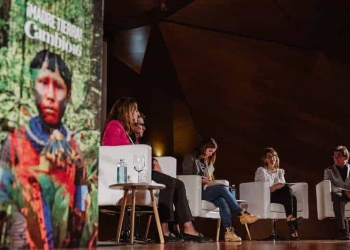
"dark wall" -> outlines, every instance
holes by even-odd
[[[347,106],[349,93],[350,66],[338,59],[333,53],[316,50],[308,50],[251,39],[234,37],[228,34],[196,29],[162,22],[160,29],[156,26],[152,27],[141,71],[137,72],[119,61],[116,57],[110,56],[108,63],[108,110],[117,98],[124,95],[132,95],[138,99],[140,110],[146,114],[147,136],[152,143],[163,149],[163,155],[173,155],[177,158],[179,167],[184,154],[190,151],[197,141],[199,136],[213,136],[219,143],[216,177],[229,180],[237,186],[242,182],[253,181],[255,171],[259,164],[260,155],[264,147],[271,146],[277,150],[281,159],[281,167],[286,170],[286,178],[288,182],[307,182],[309,186],[309,198],[310,218],[301,226],[300,235],[305,239],[328,239],[336,236],[336,221],[329,219],[321,221],[317,220],[315,185],[323,179],[323,169],[332,164],[331,156],[336,145],[343,144],[350,147],[350,135],[347,128],[350,112]],[[261,238],[269,234],[270,221],[262,220],[251,226],[252,238]],[[207,231],[212,238],[216,235],[203,224],[208,223],[215,229],[215,222],[200,221],[196,223],[200,231]],[[277,225],[283,237],[287,237],[287,225],[281,220]],[[234,224],[240,233],[245,234],[243,227],[235,219]]]
[[[253,181],[255,171],[258,166],[261,153],[264,147],[271,146],[277,150],[281,158],[281,167],[286,170],[286,178],[288,182],[307,182],[309,186],[309,196],[310,218],[301,229],[301,235],[307,238],[328,238],[333,236],[328,231],[335,234],[336,230],[334,220],[317,221],[315,185],[323,179],[323,170],[332,164],[331,156],[336,145],[343,144],[350,147],[350,135],[347,128],[348,119],[350,112],[346,107],[350,90],[348,84],[350,77],[350,67],[342,61],[339,54],[315,50],[309,50],[275,43],[235,36],[230,34],[169,23],[162,23],[160,27],[188,105],[193,123],[201,136],[213,136],[219,143],[216,177],[227,179],[237,185],[242,182]],[[255,224],[253,236],[263,222]]]

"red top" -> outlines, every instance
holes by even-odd
[[[127,145],[131,145],[131,143],[127,134],[122,124],[117,120],[111,120],[106,126],[103,136],[102,142],[102,146],[114,146]]]

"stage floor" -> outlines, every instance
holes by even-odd
[[[123,244],[117,245],[112,243],[99,243],[97,249],[102,250],[113,250],[111,249],[128,250],[138,249],[147,250],[176,250],[174,249],[199,250],[233,249],[246,250],[256,249],[263,250],[295,250],[296,248],[304,250],[346,250],[350,249],[350,241],[326,240],[312,240],[290,241],[256,241],[245,241],[238,243],[215,242],[203,243],[178,243],[156,244],[139,244],[129,245]]]

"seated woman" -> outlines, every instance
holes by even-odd
[[[206,186],[212,182],[212,178],[211,174],[214,169],[214,165],[216,158],[216,153],[218,146],[216,142],[213,138],[210,138],[201,142],[200,146],[190,154],[185,156],[182,164],[183,170],[183,174],[186,175],[194,174],[202,176],[202,183],[203,187],[202,194],[202,199],[211,202],[216,206],[219,207],[220,215],[222,223],[226,230],[225,235],[225,241],[232,242],[243,241],[240,237],[235,234],[232,224],[231,211],[238,215],[241,223],[243,224],[256,222],[259,218],[258,216],[250,214],[242,208],[226,186],[220,185]]]
[[[257,168],[255,175],[255,182],[269,182],[272,203],[278,203],[284,206],[287,218],[287,223],[290,230],[290,240],[299,240],[298,230],[298,226],[302,220],[302,217],[297,218],[297,202],[296,197],[292,195],[292,191],[290,187],[286,182],[284,177],[285,171],[279,168],[280,161],[277,152],[273,148],[269,147],[264,149],[263,154],[261,158],[261,165],[263,166]]]
[[[158,203],[159,208],[158,210],[165,242],[171,242],[173,243],[187,241],[194,241],[203,243],[211,239],[206,238],[195,229],[192,223],[192,217],[186,195],[186,191],[183,182],[177,179],[162,173],[161,168],[156,160],[153,158],[153,163],[152,180],[165,185],[166,187],[160,191]],[[131,136],[134,132],[138,143],[139,143],[145,129],[144,122],[144,116],[139,113],[136,99],[129,97],[124,97],[117,100],[109,114],[104,132],[103,134],[102,145],[107,146],[129,145],[134,143]],[[168,222],[174,221],[175,214],[174,211],[173,206],[175,206],[179,221],[184,225],[184,239],[176,237],[175,235],[171,233],[168,226]],[[142,130],[137,130],[138,128]]]

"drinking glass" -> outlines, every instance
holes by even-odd
[[[138,174],[138,183],[140,183],[140,172],[144,169],[145,165],[145,159],[144,155],[134,155],[133,161],[133,165],[136,172],[137,170]]]

